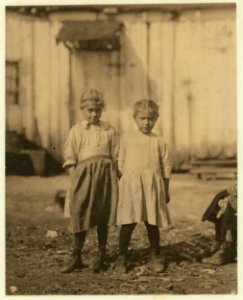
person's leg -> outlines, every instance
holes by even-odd
[[[229,204],[228,204],[225,212],[223,217],[222,226],[226,233],[225,237],[225,241],[222,247],[222,253],[221,257],[225,264],[226,263],[234,260],[237,254],[236,248],[237,240],[237,234],[236,236],[237,228],[237,221],[236,210]]]
[[[225,233],[226,233],[225,229],[222,228],[222,217],[216,221],[214,222],[215,228],[215,239],[210,249],[210,255],[214,254],[215,253],[220,249],[225,239]]]
[[[135,229],[136,223],[132,223],[130,224],[126,224],[121,226],[120,234],[119,239],[119,254],[122,255],[126,255],[128,250],[128,248],[131,238],[133,230]]]
[[[150,243],[151,254],[149,264],[152,270],[157,273],[163,272],[164,268],[164,266],[162,262],[161,263],[161,259],[159,256],[160,252],[159,241],[160,237],[159,234],[159,230],[158,226],[149,224],[148,222],[145,222],[145,225],[147,229],[149,241]]]
[[[73,250],[71,255],[71,259],[67,265],[67,266],[62,269],[62,273],[68,273],[74,271],[75,269],[79,269],[82,267],[81,256],[81,251],[83,247],[85,240],[86,235],[86,231],[80,231],[82,232],[74,233],[73,242]]]
[[[108,226],[105,224],[99,224],[97,227],[97,233],[98,241],[99,253],[98,258],[95,262],[93,266],[93,268],[94,272],[98,272],[102,269],[104,261],[104,259],[106,248],[107,241],[108,235]]]
[[[148,234],[148,236],[150,244],[151,251],[155,252],[159,252],[159,240],[160,236],[159,235],[159,230],[158,226],[149,224],[149,223],[145,221],[145,223],[144,221]]]
[[[210,257],[203,259],[202,262],[204,263],[216,265],[222,265],[235,260],[237,254],[236,251],[236,229],[237,221],[235,211],[229,204],[228,205],[224,214],[222,217],[222,228],[225,232],[225,240],[220,249],[220,250]]]
[[[121,228],[119,238],[119,255],[116,264],[116,271],[119,273],[127,273],[126,258],[129,244],[131,239],[132,233],[136,225],[136,223],[132,223],[130,224],[126,224],[121,226]]]

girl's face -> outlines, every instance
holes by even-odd
[[[137,112],[134,118],[137,125],[140,131],[145,134],[149,134],[153,128],[156,122],[158,117],[156,116],[155,116],[149,112],[145,111],[141,111]]]
[[[98,123],[100,120],[102,113],[103,109],[99,106],[95,105],[97,104],[92,101],[88,101],[90,102],[87,102],[86,106],[82,109],[82,113],[84,117],[84,119],[88,121],[88,123],[93,125]]]

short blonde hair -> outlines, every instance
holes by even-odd
[[[134,105],[134,109],[133,116],[136,117],[137,113],[143,111],[147,111],[152,115],[157,118],[159,117],[159,107],[156,102],[150,99],[143,99],[139,101],[137,101]]]
[[[80,108],[82,109],[86,107],[88,101],[92,101],[93,102],[99,107],[102,109],[104,109],[105,105],[103,94],[97,90],[92,88],[90,89],[85,90],[81,96],[80,103]]]

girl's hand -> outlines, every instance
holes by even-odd
[[[170,196],[169,192],[166,192],[166,203],[169,203],[170,201]]]
[[[71,183],[71,182],[74,176],[75,172],[75,166],[70,166],[68,169],[69,176],[70,180],[70,185]]]

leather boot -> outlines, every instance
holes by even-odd
[[[100,272],[102,270],[104,266],[105,250],[106,249],[102,248],[98,250],[100,251],[99,252],[97,260],[95,261],[93,267],[93,271],[96,273]]]
[[[127,273],[127,262],[126,255],[124,254],[120,254],[117,259],[115,268],[115,272],[119,274],[122,274]]]
[[[76,269],[81,269],[83,265],[82,266],[81,257],[81,250],[79,249],[74,249],[71,255],[71,259],[68,263],[66,267],[62,268],[61,271],[63,273],[68,273],[72,272]]]
[[[218,249],[219,251],[222,245],[222,242],[218,240],[215,240],[210,248],[210,254],[212,255],[218,251]]]
[[[148,264],[149,268],[154,272],[157,273],[161,273],[163,272],[165,267],[160,256],[159,255],[159,250],[151,250],[150,258]]]
[[[237,253],[236,254],[236,249],[234,244],[229,242],[225,242],[222,246],[220,250],[218,251],[213,255],[202,260],[202,263],[216,265],[218,266],[226,264],[235,260]]]

